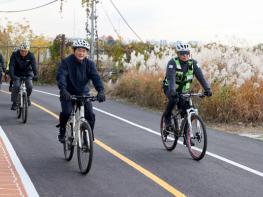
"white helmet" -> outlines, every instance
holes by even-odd
[[[24,41],[19,47],[19,50],[29,50],[30,48],[30,43],[28,41]]]
[[[73,43],[72,47],[75,49],[76,48],[84,48],[88,50],[89,50],[90,47],[88,42],[86,40],[82,39],[77,39],[79,40],[74,40]]]
[[[190,45],[187,43],[180,41],[176,42],[176,46],[175,44],[176,50],[177,52],[184,51],[190,51],[191,49]]]

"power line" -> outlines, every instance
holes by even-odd
[[[139,35],[135,32],[125,19],[119,10],[113,2],[114,1],[110,0],[111,3],[121,17],[125,23],[136,36],[142,43],[143,41]]]
[[[101,5],[103,9],[104,13],[109,21],[114,31],[117,35],[120,39],[121,37],[114,25],[108,13],[104,7],[101,1]]]
[[[53,3],[57,2],[59,0],[56,0],[52,1],[48,3],[35,7],[27,9],[19,10],[5,11],[1,11],[0,9],[0,13],[11,13],[22,12],[34,10],[39,8],[44,7]]]

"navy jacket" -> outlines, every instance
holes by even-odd
[[[88,82],[91,80],[95,88],[98,92],[104,90],[104,87],[100,77],[96,69],[95,63],[87,58],[86,58],[80,62],[75,56],[76,55],[72,54],[62,60],[61,64],[59,66],[57,73],[56,79],[58,83],[58,88],[61,90],[65,89],[66,90],[71,94],[78,95],[85,95],[89,94]]]
[[[34,54],[30,52],[24,57],[21,56],[19,50],[17,51],[12,53],[11,58],[10,56],[9,71],[11,78],[14,78],[15,76],[19,77],[24,76],[29,76],[33,77],[33,76],[37,75],[37,71],[36,62]]]

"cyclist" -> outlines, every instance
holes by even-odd
[[[17,51],[13,52],[10,58],[9,69],[9,74],[13,83],[11,98],[11,99],[13,103],[11,107],[11,110],[16,110],[17,106],[17,103],[16,103],[21,83],[21,77],[26,77],[25,85],[26,85],[28,100],[28,104],[30,107],[31,103],[30,96],[32,92],[33,85],[32,83],[32,79],[37,81],[38,77],[38,74],[35,57],[33,53],[29,51],[30,47],[30,43],[26,41],[24,41],[19,47]]]
[[[4,59],[1,53],[0,54],[0,88],[1,90],[2,80],[2,72],[5,72],[6,67],[5,69]]]
[[[60,128],[59,129],[58,140],[63,144],[65,140],[65,130],[66,124],[68,120],[73,107],[71,99],[71,95],[89,95],[88,81],[89,83],[90,79],[94,85],[97,92],[98,92],[97,97],[99,102],[105,101],[104,87],[101,79],[96,69],[96,64],[87,57],[89,50],[89,45],[86,41],[82,39],[74,40],[72,47],[74,53],[63,59],[58,69],[56,79],[58,83],[58,87],[60,91],[60,99],[62,110],[59,117],[59,125],[56,126]],[[95,113],[94,115],[91,102],[85,102],[85,118],[89,123],[93,131],[95,122]]]
[[[190,53],[191,49],[189,44],[181,41],[178,41],[175,46],[177,54],[177,57],[171,59],[168,63],[167,67],[165,80],[163,82],[164,91],[169,100],[164,114],[165,120],[166,130],[172,130],[171,123],[171,113],[177,103],[178,110],[180,108],[184,112],[189,104],[179,97],[180,93],[184,93],[188,92],[194,76],[195,76],[203,88],[205,96],[212,96],[212,92],[209,84],[205,79],[201,69],[199,65],[196,60],[192,59]],[[182,116],[185,114],[181,114]]]
[[[6,72],[5,72],[7,76],[8,74],[10,78],[9,87],[9,92],[12,92],[13,81],[10,76],[9,73],[9,62],[7,63]],[[15,47],[13,50],[13,52],[16,52],[18,49],[18,47]]]

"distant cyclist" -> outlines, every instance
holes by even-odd
[[[2,73],[5,72],[6,67],[5,69],[4,59],[1,53],[0,54],[0,88],[1,90],[2,82]]]
[[[9,66],[9,74],[13,83],[11,98],[11,99],[13,103],[11,107],[11,110],[16,110],[17,106],[17,98],[19,91],[21,83],[21,77],[26,77],[25,85],[26,85],[28,100],[28,104],[30,107],[31,103],[30,96],[32,92],[33,86],[32,79],[37,81],[38,77],[38,74],[35,57],[33,53],[29,51],[30,47],[30,43],[26,41],[19,46],[18,50],[13,52],[10,59]]]
[[[183,110],[187,108],[188,103],[179,97],[180,93],[185,93],[189,92],[192,81],[194,76],[195,76],[204,89],[204,94],[207,96],[212,96],[212,92],[209,84],[205,79],[201,69],[197,61],[191,58],[190,53],[191,49],[189,44],[184,42],[179,41],[176,44],[177,57],[172,58],[168,63],[166,73],[166,78],[164,81],[164,87],[165,93],[169,100],[164,114],[165,118],[166,129],[171,131],[171,114],[176,104],[178,108]]]
[[[6,72],[5,71],[6,75],[9,75],[10,82],[9,83],[9,92],[12,92],[13,81],[10,76],[9,71],[9,62],[7,63]],[[13,52],[16,52],[18,49],[18,47],[15,47],[13,50]]]
[[[85,95],[89,95],[88,82],[91,80],[97,92],[98,92],[97,97],[99,102],[105,101],[104,87],[101,79],[96,69],[96,65],[92,60],[88,59],[89,45],[86,40],[80,39],[74,41],[72,46],[73,50],[73,54],[69,55],[69,56],[62,60],[57,72],[57,77],[56,77],[60,91],[60,99],[62,110],[60,114],[59,121],[59,129],[58,140],[63,143],[65,140],[65,128],[71,112],[73,107],[71,99],[71,95],[76,95],[80,96]],[[85,118],[89,123],[93,131],[95,122],[95,115],[93,111],[92,105],[90,101],[85,102]]]

